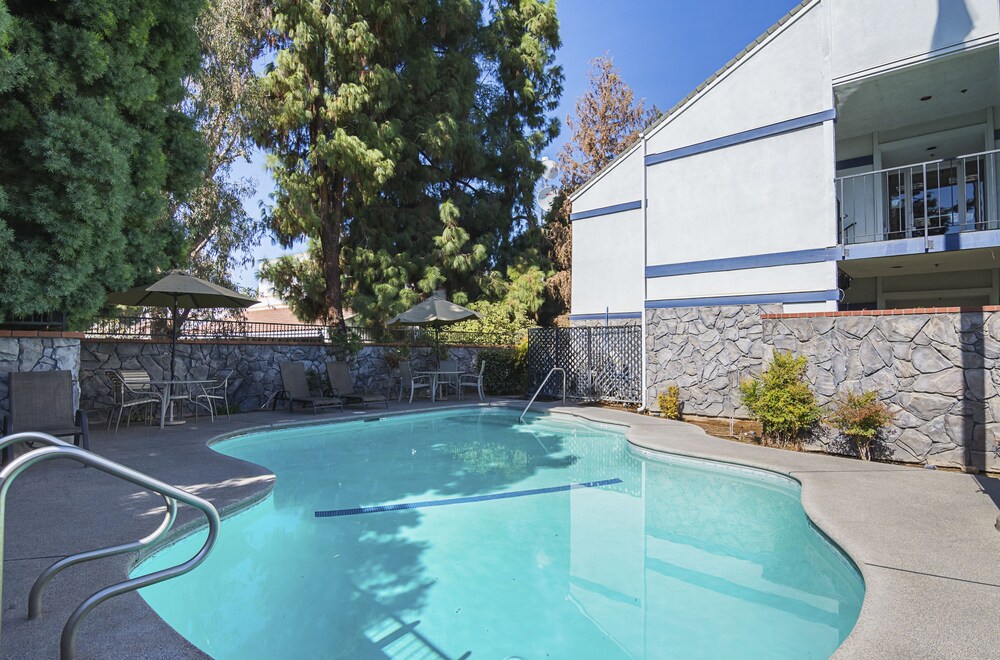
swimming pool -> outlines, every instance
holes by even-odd
[[[767,472],[634,450],[617,429],[566,417],[536,416],[521,426],[515,413],[496,409],[474,409],[279,430],[238,437],[213,446],[222,453],[266,466],[278,476],[273,493],[262,502],[224,521],[219,543],[207,562],[190,574],[140,591],[156,612],[196,646],[217,658],[339,657],[490,658],[820,658],[830,656],[856,623],[864,593],[862,578],[848,559],[807,521],[796,482]],[[158,552],[136,568],[137,575],[190,558],[205,538],[198,532]]]

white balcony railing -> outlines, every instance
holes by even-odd
[[[839,241],[843,245],[1000,228],[998,221],[998,170],[1000,149],[973,154],[836,178]]]

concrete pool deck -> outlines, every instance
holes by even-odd
[[[610,409],[546,404],[539,409],[572,414],[597,422],[626,425],[625,434],[634,445],[649,449],[758,467],[786,474],[802,482],[802,502],[811,519],[850,554],[864,574],[867,591],[859,623],[835,657],[850,658],[964,658],[1000,656],[1000,533],[995,528],[1000,498],[1000,479],[860,461],[815,454],[783,451],[712,438],[695,426]],[[163,515],[162,499],[131,485],[67,461],[52,461],[29,470],[16,480],[8,497],[3,583],[1,657],[58,658],[59,634],[71,611],[93,592],[124,579],[137,555],[118,556],[72,567],[54,579],[45,593],[43,615],[33,622],[26,619],[27,596],[34,578],[48,565],[66,554],[133,540],[153,531]],[[95,452],[209,499],[225,515],[267,494],[275,481],[266,468],[216,454],[205,443],[218,436],[283,425],[357,419],[362,415],[336,412],[317,415],[280,411],[236,415],[231,419],[158,429],[137,426],[114,435],[93,428],[92,448]],[[184,658],[205,656],[165,624],[135,592],[112,599],[96,608],[79,631],[77,645],[79,658]],[[443,408],[442,403],[392,404],[389,413]],[[197,523],[198,513],[182,505],[174,530]],[[370,415],[385,416],[385,409],[374,409]]]

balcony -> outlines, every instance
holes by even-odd
[[[847,258],[885,256],[996,245],[1000,234],[984,234],[999,229],[997,186],[999,149],[950,158],[836,178],[838,212],[838,238]]]

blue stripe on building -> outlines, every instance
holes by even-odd
[[[840,300],[840,292],[836,289],[822,291],[790,293],[762,294],[664,300],[647,300],[645,304],[646,309],[657,309],[687,307],[721,306],[736,305],[814,303],[821,302],[836,301]]]
[[[798,130],[824,123],[836,119],[836,112],[833,108],[825,111],[730,135],[684,147],[645,156],[645,165],[649,166],[737,145]]]
[[[726,271],[762,268],[834,261],[842,258],[842,249],[838,247],[830,247],[735,257],[670,264],[647,266],[645,272],[647,278],[653,278]]]
[[[979,230],[962,232],[957,231],[941,235],[933,235],[926,238],[919,236],[910,238],[844,245],[844,259],[850,260],[942,252],[950,251],[1000,247],[1000,230]]]
[[[569,321],[590,321],[619,320],[642,319],[642,312],[617,312],[615,313],[579,314],[570,314]]]
[[[614,205],[571,214],[570,219],[572,221],[582,220],[583,219],[608,215],[642,208],[642,204],[641,200],[638,200]]]

